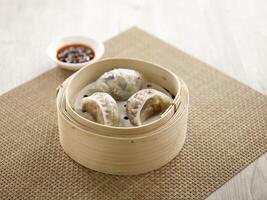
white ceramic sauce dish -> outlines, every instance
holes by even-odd
[[[83,36],[68,36],[70,37],[65,37],[58,39],[54,41],[49,45],[47,49],[47,53],[51,60],[55,62],[58,66],[69,70],[78,70],[92,62],[96,61],[102,57],[105,51],[103,43],[89,37]],[[79,44],[83,45],[88,46],[93,49],[93,50],[95,54],[93,59],[86,62],[80,63],[69,63],[60,61],[57,57],[58,50],[65,46],[72,45],[76,45],[74,44]]]

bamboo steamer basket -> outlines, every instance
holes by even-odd
[[[125,58],[110,58],[95,62],[86,66],[74,74],[60,85],[57,96],[57,107],[60,142],[65,152],[74,160],[84,166],[97,171],[110,174],[121,175],[134,175],[151,171],[159,168],[167,163],[177,155],[185,142],[187,125],[189,95],[187,87],[183,81],[170,71],[158,65],[140,60]],[[127,68],[137,70],[145,76],[147,80],[154,82],[169,90],[175,97],[171,105],[162,115],[160,119],[148,124],[136,127],[114,127],[102,125],[89,120],[76,113],[74,109],[74,103],[78,93],[83,88],[94,81],[105,72],[115,68]]]

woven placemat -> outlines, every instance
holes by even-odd
[[[135,176],[113,176],[96,172],[81,166],[69,158],[63,151],[59,143],[55,100],[56,96],[56,88],[65,78],[69,76],[70,72],[57,68],[49,71],[1,96],[0,105],[0,197],[4,199],[95,199],[203,199],[263,153],[267,151],[267,98],[255,91],[211,68],[207,65],[146,33],[136,28],[132,28],[105,43],[106,51],[105,56],[121,56],[139,58],[160,64],[170,69],[176,73],[187,83],[190,93],[190,107],[187,138],[184,147],[178,156],[168,164],[158,170],[146,174]]]

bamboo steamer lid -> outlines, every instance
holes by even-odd
[[[164,68],[154,64],[140,60],[124,58],[109,58],[93,63],[83,68],[70,77],[60,86],[57,98],[57,105],[60,142],[64,150],[72,159],[88,168],[105,173],[121,175],[131,175],[143,173],[156,169],[167,163],[177,155],[181,149],[184,143],[186,134],[189,97],[187,88],[184,82],[173,73]],[[94,81],[105,72],[115,68],[127,68],[136,70],[143,74],[147,79],[156,83],[168,89],[175,97],[170,107],[165,112],[160,119],[149,124],[136,127],[112,127],[99,124],[86,119],[77,114],[74,109],[74,102],[78,92],[88,84]]]

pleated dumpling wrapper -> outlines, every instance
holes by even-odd
[[[150,118],[150,117],[165,111],[171,104],[172,102],[172,98],[161,92],[154,89],[142,89],[129,98],[126,105],[126,112],[129,119],[132,124],[136,126],[140,126],[146,119]]]
[[[110,94],[115,100],[120,101],[124,101],[128,100],[128,98],[138,91],[143,88],[145,81],[143,75],[137,71],[131,69],[117,68],[119,69],[114,69],[110,71],[106,72],[97,79],[92,85],[88,92],[89,95],[95,92],[105,92]]]
[[[112,96],[107,93],[101,92],[97,92],[89,96],[82,99],[82,111],[88,113],[94,118],[96,122],[104,125],[113,126],[118,126],[119,122],[119,114],[118,107],[116,102],[112,97]]]

